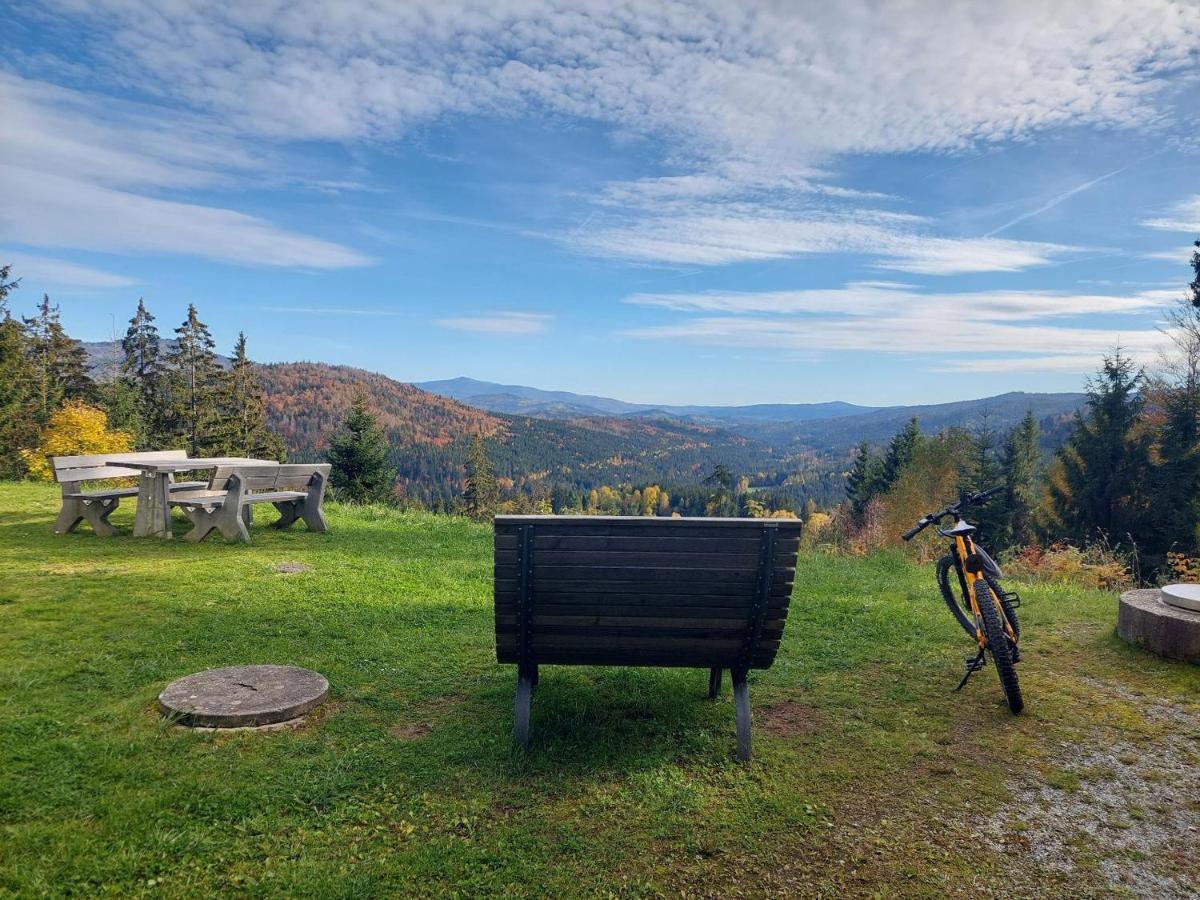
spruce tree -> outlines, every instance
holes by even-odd
[[[12,318],[7,299],[11,291],[19,287],[19,279],[11,280],[11,265],[0,266],[0,478],[19,478],[25,467],[18,451],[36,444],[37,433],[34,371],[27,350],[25,333],[20,323]]]
[[[499,491],[483,439],[477,434],[472,437],[467,459],[463,498],[465,510],[470,517],[481,520],[490,518],[494,513],[499,500]]]
[[[871,499],[879,494],[882,486],[883,470],[882,460],[872,452],[869,443],[864,440],[858,447],[852,468],[846,478],[846,491],[851,519],[856,525],[862,523],[867,506]]]
[[[1006,436],[1001,453],[1002,480],[1005,489],[1002,495],[1004,522],[1002,530],[994,539],[998,546],[1027,546],[1036,542],[1037,512],[1039,502],[1042,461],[1039,426],[1031,408],[1018,425],[1012,428]]]
[[[369,411],[365,394],[358,393],[340,429],[331,439],[325,460],[331,464],[330,482],[336,498],[341,501],[358,503],[381,502],[389,499],[397,474],[390,464],[390,449],[386,438],[376,419]]]
[[[38,424],[44,424],[54,412],[70,399],[93,403],[96,396],[96,386],[88,374],[88,355],[81,343],[67,335],[61,323],[59,307],[51,304],[48,294],[44,294],[36,315],[23,319],[26,335],[26,350],[33,372]]]
[[[976,426],[970,433],[971,458],[966,482],[972,490],[981,491],[1003,484],[1003,477],[1000,456],[1000,440],[991,425],[990,413],[985,411]],[[1002,497],[995,496],[985,504],[972,509],[970,515],[973,522],[981,529],[983,537],[994,545],[1002,545],[1007,539],[1007,518]]]
[[[219,400],[224,384],[224,374],[214,352],[215,343],[207,326],[199,320],[195,305],[189,304],[187,318],[175,331],[176,342],[167,355],[170,396],[169,416],[171,432],[185,443],[191,455],[196,456],[220,450]]]
[[[121,342],[123,354],[120,379],[132,395],[137,417],[135,431],[138,447],[152,449],[167,441],[169,415],[166,371],[162,357],[158,330],[154,323],[155,317],[148,312],[143,299],[139,298],[137,309]]]
[[[914,416],[891,440],[883,456],[879,493],[886,493],[897,481],[905,467],[912,461],[922,440],[918,419]]]
[[[225,382],[221,405],[221,422],[224,429],[223,451],[235,455],[259,458],[283,458],[284,447],[281,438],[268,429],[263,392],[253,362],[247,357],[245,332],[240,332]]]
[[[1134,431],[1144,403],[1138,391],[1144,375],[1119,349],[1104,358],[1101,370],[1088,384],[1087,411],[1077,415],[1073,432],[1058,455],[1064,478],[1051,484],[1051,502],[1055,513],[1070,537],[1085,541],[1102,537],[1118,542],[1138,533],[1146,522],[1146,501],[1150,464],[1149,439]]]

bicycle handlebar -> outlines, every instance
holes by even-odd
[[[905,532],[902,536],[903,540],[909,541],[928,526],[936,523],[947,516],[957,514],[963,506],[977,505],[985,502],[1003,489],[1003,485],[998,485],[986,490],[965,495],[956,503],[948,505],[938,512],[928,514],[922,517],[914,527]]]

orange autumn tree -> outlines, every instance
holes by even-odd
[[[109,430],[107,414],[102,410],[74,400],[66,404],[53,414],[42,431],[40,444],[36,449],[20,451],[30,476],[37,480],[52,481],[53,477],[48,457],[128,452],[133,449],[133,436],[126,431]]]

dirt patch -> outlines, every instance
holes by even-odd
[[[288,575],[307,573],[312,571],[312,566],[303,563],[293,562],[281,562],[272,564],[271,570],[277,574]]]
[[[402,723],[391,728],[388,732],[392,737],[402,741],[413,741],[418,740],[430,734],[433,730],[433,726],[425,722],[416,722],[412,723]]]
[[[761,709],[755,716],[758,725],[766,733],[779,737],[791,738],[804,736],[819,730],[824,721],[824,715],[818,708],[792,700],[787,700]]]
[[[1133,693],[1118,685],[1102,684],[1107,695],[1132,703],[1149,724],[1168,725],[1143,736],[1096,728],[1085,740],[1061,744],[1039,769],[1011,780],[1012,800],[993,816],[984,832],[997,850],[1027,854],[1047,870],[1100,879],[1113,891],[1144,898],[1193,898],[1200,895],[1200,708]]]

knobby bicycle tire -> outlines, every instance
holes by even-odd
[[[984,634],[987,640],[988,648],[998,673],[1002,688],[1010,709],[1014,713],[1019,713],[1023,708],[1024,704],[1013,660],[1008,636],[1003,627],[1000,608],[990,585],[984,579],[975,582],[976,600],[981,615]]]

